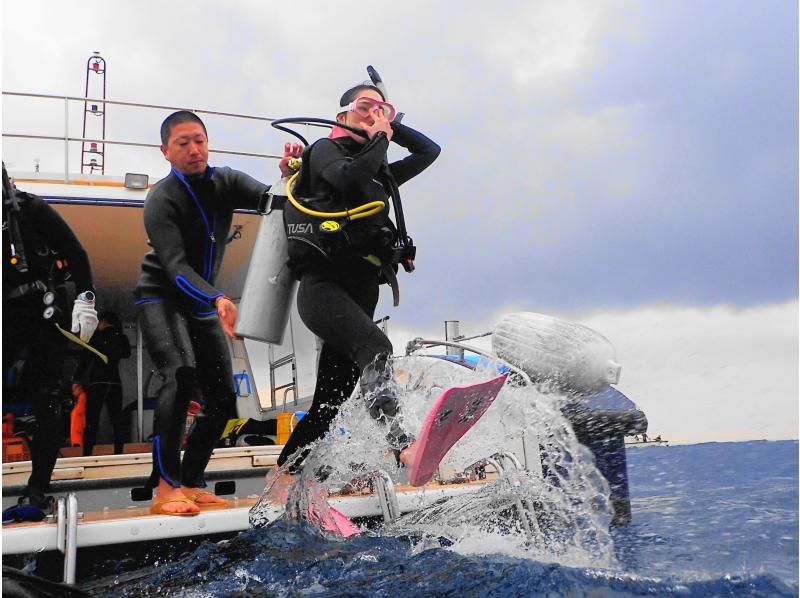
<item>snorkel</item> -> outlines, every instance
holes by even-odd
[[[369,77],[373,84],[379,91],[383,97],[385,101],[389,100],[388,92],[385,85],[382,80],[380,76],[374,68],[370,64],[366,67]]]
[[[367,140],[367,133],[362,129],[329,119],[313,117],[290,117],[273,120],[270,125],[277,129],[292,135],[301,141],[305,147],[310,144],[300,133],[285,126],[287,124],[302,124],[318,126],[331,127],[331,133],[327,136],[332,139],[348,135],[347,130]],[[383,98],[385,103],[388,103],[388,92],[385,84],[373,66],[367,65],[367,71],[370,78],[350,89],[369,88],[377,90]],[[398,111],[391,122],[399,123],[405,114]],[[341,114],[349,109],[349,101],[344,105],[340,105],[337,114]]]

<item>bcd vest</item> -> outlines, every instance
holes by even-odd
[[[293,190],[294,198],[305,207],[317,212],[330,213],[347,211],[369,202],[380,200],[387,204],[380,212],[371,216],[354,220],[346,217],[312,216],[298,209],[288,200],[284,207],[284,221],[288,242],[289,264],[298,276],[312,265],[328,264],[343,252],[350,252],[366,256],[372,255],[385,262],[391,261],[393,243],[396,239],[396,230],[389,217],[389,196],[381,173],[372,179],[364,197],[344,197],[341,192],[324,181],[315,168],[313,149],[316,144],[312,144],[304,153],[301,170]]]

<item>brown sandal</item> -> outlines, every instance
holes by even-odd
[[[228,502],[225,498],[223,503],[197,502],[198,497],[206,495],[218,496],[211,492],[206,490],[200,490],[187,497],[187,499],[197,505],[201,510],[206,509],[220,509],[229,507]]]

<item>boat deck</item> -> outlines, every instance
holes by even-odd
[[[227,508],[208,510],[192,517],[153,515],[149,513],[149,505],[85,512],[77,512],[75,547],[80,548],[238,532],[250,528],[249,511],[258,498],[252,497],[230,499]],[[3,525],[3,554],[26,554],[52,550],[64,550],[66,540],[63,517],[52,516],[41,522],[27,522]],[[416,510],[446,496],[455,496],[476,490],[488,483],[487,479],[454,484],[432,483],[420,488],[404,485],[394,487],[400,514]],[[350,518],[380,517],[385,512],[377,493],[362,494],[334,495],[329,498],[329,503]],[[278,518],[283,508],[276,507],[273,517]]]
[[[131,490],[145,485],[152,470],[152,454],[144,453],[59,458],[52,475],[50,494],[59,495],[77,492],[82,508],[88,511],[102,511],[105,507],[113,510],[127,507],[132,499]],[[282,446],[216,448],[206,470],[206,481],[216,490],[215,485],[227,481],[229,489],[224,493],[241,497],[263,491],[265,474],[276,462]],[[3,509],[15,504],[24,491],[31,469],[31,461],[8,462],[2,465]]]

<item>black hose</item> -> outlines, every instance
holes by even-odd
[[[289,117],[275,120],[271,122],[271,126],[277,129],[288,133],[298,138],[305,146],[309,145],[308,141],[299,133],[281,125],[285,124],[314,124],[335,127],[337,126],[350,131],[366,139],[369,138],[365,130],[343,124],[333,120],[313,117]]]

